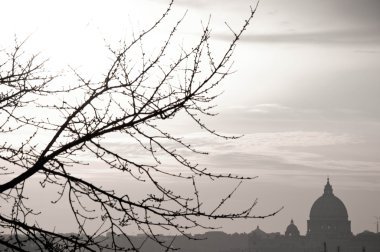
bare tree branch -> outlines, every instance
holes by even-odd
[[[216,116],[211,110],[215,107],[214,100],[219,94],[215,88],[231,73],[233,51],[236,45],[255,14],[257,6],[250,11],[240,30],[235,31],[228,25],[234,36],[222,55],[215,57],[210,42],[212,35],[208,21],[200,37],[190,48],[180,46],[176,55],[172,56],[174,38],[185,16],[176,22],[159,48],[148,55],[143,44],[152,32],[160,28],[172,7],[172,1],[160,18],[151,26],[117,48],[108,47],[113,59],[99,80],[90,80],[84,75],[72,68],[78,83],[68,88],[57,88],[53,86],[55,79],[44,70],[47,61],[40,61],[37,54],[26,59],[22,50],[25,42],[17,43],[10,53],[6,53],[5,61],[0,63],[0,134],[22,135],[23,129],[28,129],[28,136],[18,142],[0,141],[0,156],[3,182],[0,186],[0,201],[11,207],[9,211],[1,209],[0,218],[0,243],[13,251],[23,251],[30,245],[37,250],[60,251],[97,251],[108,248],[117,251],[138,251],[143,244],[136,244],[126,230],[132,225],[152,240],[169,250],[173,250],[172,243],[165,242],[157,234],[157,230],[169,230],[188,237],[187,231],[197,227],[215,229],[203,219],[249,219],[273,216],[276,212],[258,216],[252,212],[258,201],[253,201],[249,206],[237,212],[227,212],[222,209],[233,196],[243,180],[254,179],[229,173],[221,174],[212,172],[189,159],[185,153],[203,155],[207,154],[160,126],[163,121],[175,120],[181,112],[186,115],[201,129],[218,137],[234,140],[235,136],[223,136],[207,126],[202,120],[205,116]],[[75,234],[66,235],[39,225],[35,220],[41,212],[28,206],[26,185],[33,178],[38,178],[42,187],[52,186],[59,188],[56,200],[52,204],[67,203],[77,229]],[[74,174],[78,166],[92,164],[80,159],[84,154],[116,171],[120,175],[151,186],[152,190],[143,199],[133,199],[129,193],[122,194]],[[202,202],[197,182],[202,176],[212,180],[219,179],[239,180],[237,186],[229,193],[211,210]],[[145,161],[137,160],[129,153],[116,150],[107,144],[107,140],[112,134],[129,141],[143,150],[147,157]],[[188,183],[192,188],[188,196],[174,191],[160,181],[157,174]],[[168,157],[177,164],[179,170],[168,170],[162,160]],[[46,118],[29,115],[25,106],[42,112]],[[128,248],[120,243],[120,236],[129,242]],[[48,140],[40,142],[41,136],[49,136]],[[136,59],[136,51],[140,53]]]

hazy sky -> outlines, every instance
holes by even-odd
[[[261,0],[253,22],[236,50],[234,69],[238,71],[228,78],[222,87],[225,92],[218,100],[220,115],[209,121],[210,125],[223,133],[244,134],[243,138],[231,142],[208,136],[194,128],[188,128],[186,122],[178,120],[170,126],[204,150],[212,152],[210,156],[200,159],[203,164],[211,169],[259,177],[253,182],[244,183],[235,201],[239,207],[249,199],[259,198],[259,213],[285,207],[277,216],[262,221],[234,222],[225,224],[224,230],[228,232],[249,232],[259,225],[266,231],[284,231],[291,217],[304,235],[311,205],[322,193],[326,178],[330,177],[335,193],[346,205],[354,234],[367,229],[374,231],[375,225],[375,216],[380,216],[380,101],[380,0]],[[31,35],[29,47],[40,51],[49,58],[53,68],[71,65],[94,70],[103,65],[96,60],[105,56],[104,39],[113,42],[130,34],[132,28],[137,30],[157,18],[168,1],[115,1],[13,1],[2,4],[0,49],[11,46],[14,34],[21,38]],[[190,40],[196,37],[201,28],[201,20],[206,20],[211,13],[215,50],[226,45],[231,34],[224,21],[237,29],[249,12],[249,5],[256,2],[245,0],[177,0],[170,20],[175,20],[188,10],[182,30],[183,37]],[[107,172],[94,169],[93,173],[82,175],[114,182],[115,178],[107,177]],[[222,186],[205,184],[205,201],[215,197],[208,189]],[[121,139],[111,142],[133,152],[133,146],[126,146]],[[172,185],[180,190],[182,185]]]

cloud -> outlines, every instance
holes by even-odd
[[[378,45],[380,38],[380,22],[378,15],[380,8],[380,1],[376,0],[333,0],[325,1],[303,0],[291,0],[287,1],[273,0],[260,1],[259,7],[249,31],[247,31],[242,40],[246,42],[263,43],[295,43],[340,44],[365,44]],[[222,21],[235,22],[227,19],[235,14],[237,21],[247,10],[248,6],[254,4],[256,1],[242,0],[237,1],[217,0],[179,0],[174,3],[185,7],[196,12],[200,11],[212,14],[215,19],[225,19]],[[215,33],[213,37],[224,40],[230,40],[233,34],[227,33]],[[222,29],[225,31],[229,29]]]
[[[283,113],[291,112],[291,108],[279,104],[271,103],[263,104],[258,104],[252,107],[253,108],[248,108],[247,111],[249,113],[253,113],[266,114],[278,112],[285,112]]]
[[[251,43],[283,43],[306,44],[357,44],[378,45],[380,38],[380,32],[379,28],[372,28],[374,29],[360,30],[356,29],[338,30],[331,30],[307,31],[289,32],[273,31],[270,33],[263,33],[255,32],[257,33],[244,34],[241,41]],[[232,34],[228,33],[217,33],[212,36],[217,39],[231,41]]]
[[[267,179],[281,183],[285,183],[282,176],[302,176],[306,177],[315,176],[325,176],[329,175],[334,177],[343,176],[352,181],[352,186],[364,187],[370,185],[374,188],[380,188],[376,181],[375,177],[380,177],[380,171],[378,168],[380,164],[380,160],[368,158],[361,160],[354,157],[350,156],[350,152],[342,156],[340,149],[347,146],[358,151],[362,147],[361,140],[345,134],[338,134],[326,132],[307,132],[298,131],[296,132],[274,132],[249,134],[238,140],[233,141],[211,140],[206,140],[207,136],[201,139],[209,144],[203,146],[212,150],[210,155],[202,160],[206,166],[215,171],[229,173],[234,173],[247,176],[254,176],[258,175]],[[330,153],[328,155],[318,150],[329,147]]]
[[[223,110],[222,113],[234,120],[257,121],[263,122],[269,120],[280,120],[304,122],[316,120],[328,122],[332,120],[337,121],[368,121],[378,121],[377,108],[366,109],[360,108],[353,108],[335,107],[333,103],[327,104],[321,103],[319,107],[313,106],[306,106],[303,104],[294,104],[298,106],[287,106],[276,103],[264,103],[250,106],[232,107],[228,107]],[[324,101],[327,101],[326,97]]]

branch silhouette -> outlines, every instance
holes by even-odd
[[[224,52],[215,56],[210,45],[211,34],[209,22],[205,25],[198,41],[190,48],[181,47],[176,56],[168,56],[173,49],[173,39],[179,29],[184,17],[174,24],[158,51],[147,56],[142,43],[152,32],[159,29],[172,10],[172,1],[160,18],[150,27],[116,49],[109,47],[112,59],[102,78],[98,80],[92,80],[73,69],[78,82],[72,87],[55,88],[54,82],[58,76],[50,76],[45,69],[46,61],[40,61],[38,54],[27,58],[23,51],[24,43],[16,43],[11,53],[5,53],[5,62],[0,63],[0,134],[16,134],[25,128],[32,132],[19,143],[1,141],[0,146],[0,156],[3,181],[0,187],[1,204],[11,206],[9,211],[2,209],[0,213],[0,226],[3,231],[0,243],[12,251],[25,251],[25,246],[30,245],[37,250],[60,251],[96,251],[108,249],[116,251],[139,251],[142,245],[135,244],[124,228],[133,225],[150,239],[171,251],[173,241],[169,244],[161,239],[156,230],[173,230],[182,235],[192,228],[199,227],[210,229],[215,228],[202,223],[202,219],[238,219],[263,218],[277,214],[256,215],[252,212],[256,202],[238,212],[223,212],[222,208],[233,195],[243,180],[253,178],[236,175],[213,173],[188,159],[179,149],[202,155],[208,154],[198,150],[181,138],[175,136],[160,126],[160,121],[177,120],[179,112],[185,114],[197,125],[210,134],[227,139],[232,137],[220,135],[202,121],[202,116],[216,116],[211,111],[216,96],[216,87],[231,73],[232,57],[236,44],[252,20],[257,7],[250,9],[249,14],[239,31],[233,31],[233,38]],[[25,183],[33,176],[41,176],[41,187],[52,185],[59,187],[57,200],[51,203],[65,202],[69,204],[77,229],[77,233],[66,235],[39,225],[32,217],[40,213],[26,204]],[[72,173],[77,165],[87,165],[79,157],[84,153],[123,175],[142,183],[149,183],[154,189],[142,200],[133,200],[128,193],[121,194]],[[201,200],[196,180],[202,176],[212,179],[230,179],[239,181],[237,186],[211,210],[207,210]],[[116,134],[121,138],[133,140],[146,154],[151,156],[153,162],[135,160],[124,152],[115,150],[107,144],[107,138],[112,134]],[[183,181],[189,181],[193,189],[192,196],[187,196],[168,188],[156,178],[157,173]],[[164,154],[188,171],[184,173],[167,170],[160,160]],[[27,114],[26,106],[47,114],[46,119]],[[122,245],[117,237],[122,237],[129,242],[128,248]],[[41,136],[50,136],[46,143],[38,143]],[[97,229],[89,228],[88,223],[96,223]],[[49,116],[48,111],[53,111],[61,116]],[[108,232],[108,239],[102,238]]]

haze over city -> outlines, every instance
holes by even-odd
[[[242,136],[235,140],[224,140],[203,132],[197,126],[190,126],[187,120],[174,120],[165,125],[178,135],[189,141],[200,150],[210,152],[206,157],[188,153],[189,158],[212,171],[258,177],[243,183],[226,207],[234,210],[245,207],[257,197],[259,203],[254,211],[259,215],[273,212],[284,207],[277,215],[260,220],[219,221],[215,224],[228,233],[249,233],[259,225],[262,230],[270,232],[283,232],[293,218],[302,234],[306,234],[306,221],[309,217],[311,205],[322,193],[328,176],[336,194],[346,205],[353,233],[357,233],[367,230],[375,231],[375,216],[380,216],[380,74],[380,0],[326,0],[322,1],[302,0],[262,0],[259,4],[252,23],[238,44],[234,54],[233,74],[227,77],[219,90],[224,93],[215,101],[217,116],[206,119],[209,126],[222,134]],[[103,68],[107,57],[107,44],[117,44],[120,39],[131,35],[132,30],[139,31],[158,18],[167,6],[168,1],[68,1],[57,3],[41,1],[9,1],[2,4],[0,48],[12,47],[15,34],[20,40],[29,36],[26,46],[34,51],[40,51],[42,56],[48,58],[50,68],[59,70],[70,66],[92,76],[97,76],[97,70]],[[238,29],[248,14],[250,5],[255,6],[255,1],[243,0],[228,1],[176,0],[169,21],[175,22],[187,12],[181,28],[178,44],[196,40],[202,30],[202,22],[206,24],[211,14],[212,44],[217,51],[225,47],[233,35],[225,22],[233,29]],[[82,177],[101,182],[105,186],[113,186],[120,191],[133,190],[133,183],[127,183],[94,160],[87,160],[93,162],[91,167],[78,167]],[[211,205],[218,204],[220,198],[233,189],[236,183],[200,181],[198,186],[204,201]],[[132,143],[112,136],[107,144],[138,158],[145,158]],[[60,226],[64,232],[70,232],[72,227],[61,218],[59,211],[52,211],[43,222],[53,226]],[[171,187],[179,191],[186,191],[187,185],[177,184],[173,181]],[[31,204],[42,207],[51,202],[31,199]],[[30,188],[31,195],[38,195],[42,190],[37,186]],[[51,191],[44,195],[47,199],[54,198],[55,192]],[[156,41],[149,41],[145,46],[154,47]],[[176,163],[168,163],[169,169],[176,169]],[[157,40],[162,40],[164,34],[157,33]],[[14,12],[15,8],[19,11],[15,19]]]

